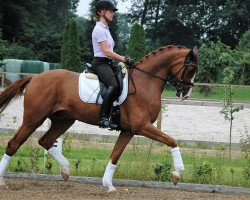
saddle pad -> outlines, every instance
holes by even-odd
[[[85,71],[79,75],[79,82],[78,87],[80,99],[84,102],[89,103],[96,103],[96,99],[99,92],[100,91],[99,80],[91,79],[86,78],[85,75]],[[127,96],[128,92],[128,73],[126,73],[124,78],[123,81],[123,90],[118,100],[113,103],[114,106],[119,105],[121,105],[125,100]],[[103,100],[101,96],[100,96],[97,103],[100,104],[102,104]]]

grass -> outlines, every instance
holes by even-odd
[[[185,170],[183,174],[183,182],[194,183],[204,183],[246,187],[250,187],[250,180],[245,178],[244,177],[244,170],[249,161],[242,156],[235,157],[230,160],[224,151],[219,151],[214,155],[209,155],[205,153],[198,153],[200,149],[193,149],[192,153],[183,153],[183,158],[185,165]],[[172,157],[169,150],[164,146],[160,146],[156,143],[153,143],[153,147],[152,149],[147,145],[142,146],[136,142],[134,142],[126,150],[119,161],[117,169],[114,178],[121,179],[146,180],[157,180],[154,170],[157,164],[162,164],[164,159],[167,159],[172,169]],[[90,147],[73,149],[67,150],[65,147],[63,153],[68,159],[71,165],[71,175],[93,177],[102,177],[111,152],[111,147],[102,148]],[[32,157],[29,156],[34,147],[31,147],[27,144],[18,151],[13,158],[8,168],[8,171],[30,172],[59,174],[59,166],[56,161],[52,160],[52,167],[50,172],[44,166],[45,161],[43,149],[39,148],[37,154],[38,158],[36,163],[37,167],[37,171],[31,170],[31,161]],[[212,173],[207,180],[206,168],[211,168]],[[5,148],[0,146],[0,154],[3,155]],[[197,172],[196,168],[203,169]]]
[[[214,86],[210,88],[212,90],[210,94],[208,95],[207,96],[198,92],[197,88],[194,88],[192,93],[191,98],[203,99],[214,100],[223,100],[224,98],[224,87]],[[250,88],[245,88],[233,87],[233,94],[234,92],[233,99],[235,101],[246,102],[250,102]],[[175,89],[173,87],[169,86],[167,86],[164,91],[162,96],[165,97],[176,97],[175,93],[176,93]]]

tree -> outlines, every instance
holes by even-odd
[[[79,35],[77,26],[75,21],[73,20],[71,20],[66,27],[65,30],[63,38],[62,50],[61,59],[61,64],[62,68],[67,69],[71,71],[80,72],[82,71],[81,64],[80,54],[80,50]]]
[[[19,45],[20,44],[14,43],[10,43],[9,41],[5,40],[2,39],[1,32],[0,33],[0,68],[3,64],[1,61],[8,58],[23,59],[32,59],[36,58],[35,53],[29,48],[24,47]]]
[[[87,36],[86,30],[87,22],[88,24],[89,20],[82,17],[77,17],[75,20],[77,24],[79,32],[80,43],[81,59],[84,62],[91,62],[91,61],[93,58],[93,53],[89,48],[90,43],[91,45],[91,37],[90,39],[88,34]]]
[[[228,46],[219,41],[217,42],[211,42],[207,45],[208,44],[204,44],[200,47],[199,52],[199,72],[196,78],[197,81],[205,83],[216,83],[214,82],[220,83],[224,80],[222,74],[225,67],[230,66],[235,74],[239,70],[240,66],[240,59],[239,54],[237,51],[233,50]],[[207,95],[212,91],[206,86],[202,86],[204,87],[200,87],[200,92],[202,92]],[[239,79],[233,79],[233,80],[235,84],[239,84]]]
[[[70,18],[75,17],[73,13],[75,13],[77,9],[79,1],[80,0],[56,0],[50,1],[52,0],[48,1],[47,2],[46,8],[47,12],[47,15],[49,19],[49,23],[50,21],[52,26],[52,24],[58,29],[63,30]]]
[[[137,61],[141,59],[145,54],[145,33],[143,27],[138,24],[134,24],[131,29],[131,35],[130,37],[127,51],[127,55],[131,57]]]
[[[35,41],[34,48],[34,49],[39,50],[39,59],[48,62],[53,62],[55,63],[60,62],[60,57],[62,38],[61,33],[59,33],[52,31],[48,31],[44,33],[43,37]]]
[[[250,11],[250,6],[249,1],[245,0],[225,0],[224,6],[222,12],[218,13],[219,17],[223,20],[222,24],[218,31],[218,35],[221,39],[222,42],[232,47],[235,47],[238,43],[239,40],[243,33],[249,29],[250,25],[250,14],[249,9]]]
[[[9,42],[2,39],[2,34],[0,29],[0,67],[2,66],[2,62],[6,56],[8,52],[8,48],[7,47],[8,43]]]
[[[67,63],[67,59],[69,47],[68,40],[69,42],[69,35],[70,23],[68,23],[65,28],[62,39],[61,52],[61,59],[60,63],[62,68],[66,68],[67,65],[66,61]]]
[[[74,17],[74,13],[76,10],[79,0],[54,0],[49,1],[41,0],[37,1],[31,0],[20,1],[12,0],[2,0],[1,3],[0,24],[0,28],[2,31],[2,38],[7,41],[11,44],[13,43],[16,48],[12,48],[13,50],[17,49],[16,54],[21,55],[18,50],[33,52],[33,56],[29,58],[31,59],[40,59],[45,60],[51,62],[60,62],[61,34],[69,18]],[[21,54],[25,56],[22,59],[28,58],[24,55],[26,54]]]
[[[241,84],[250,84],[250,29],[243,34],[243,35],[240,40],[237,48],[235,49],[239,52],[241,60],[241,66],[238,72],[239,76],[240,78],[241,76]]]
[[[116,49],[117,53],[121,55],[125,55],[127,48],[127,47],[129,40],[129,36],[131,29],[127,21],[126,15],[124,14],[117,13],[117,23],[119,24],[118,29],[118,38],[119,38],[117,42],[116,43]]]
[[[183,45],[187,46],[192,47],[198,42],[197,38],[193,36],[195,35],[191,25],[187,26],[182,20],[182,16],[187,14],[183,12],[187,10],[181,10],[183,5],[189,4],[190,8],[193,6],[191,2],[187,3],[183,1],[157,0],[132,0],[132,5],[128,15],[128,17],[132,23],[140,23],[144,27],[147,34],[147,47],[150,51],[160,46],[164,46],[168,44],[172,44]]]
[[[226,66],[228,67],[225,67],[223,72],[224,78],[223,83],[226,84],[225,91],[225,95],[223,103],[223,109],[219,112],[224,115],[225,120],[227,120],[230,122],[229,139],[229,150],[230,160],[231,158],[231,149],[232,141],[231,143],[232,137],[232,131],[234,116],[232,115],[236,112],[238,112],[244,108],[242,107],[234,107],[233,104],[233,93],[231,85],[233,81],[234,77],[234,73],[231,67],[230,66]]]
[[[205,41],[211,41],[215,42],[219,40],[231,47],[235,47],[242,34],[250,28],[250,9],[250,5],[247,0],[200,0],[196,1],[192,0],[181,1],[167,0],[132,0],[132,5],[130,10],[127,15],[132,23],[139,23],[144,26],[147,36],[148,46],[159,46],[159,44],[179,44],[192,47],[196,44],[200,44]]]

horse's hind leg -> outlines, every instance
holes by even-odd
[[[112,192],[116,191],[112,183],[112,179],[115,171],[116,165],[121,155],[129,142],[134,135],[133,133],[127,132],[122,131],[119,136],[113,149],[112,153],[110,157],[110,160],[107,166],[102,180],[103,184],[103,186],[105,186],[109,188],[108,192]]]
[[[75,121],[74,119],[64,118],[58,118],[54,117],[56,118],[51,119],[51,126],[47,132],[45,133],[43,137],[39,139],[38,143],[47,150],[48,150],[48,152],[54,159],[58,161],[61,167],[61,174],[65,182],[66,181],[67,181],[69,177],[69,163],[68,161],[57,148],[53,147],[55,140],[68,130],[68,128],[72,126],[73,125]]]
[[[24,120],[24,121],[16,134],[8,143],[6,151],[2,158],[1,162],[0,163],[0,185],[5,185],[3,178],[3,174],[5,171],[12,157],[20,147],[28,138],[44,121],[46,119],[36,120],[28,119],[30,120]],[[26,119],[28,118],[23,118]]]

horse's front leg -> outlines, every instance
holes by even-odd
[[[103,182],[103,186],[105,186],[109,188],[108,192],[112,192],[116,191],[116,190],[112,183],[112,179],[116,168],[116,165],[121,155],[129,142],[134,135],[132,133],[128,132],[121,132],[116,142],[111,155],[110,158],[110,159],[105,171],[102,182]]]
[[[155,127],[149,122],[148,121],[141,129],[139,133],[139,134],[149,138],[163,143],[169,146],[171,151],[174,163],[174,170],[172,173],[171,179],[172,181],[175,185],[180,181],[181,177],[181,173],[184,169],[184,166],[181,154],[176,142],[173,138],[164,133]]]

